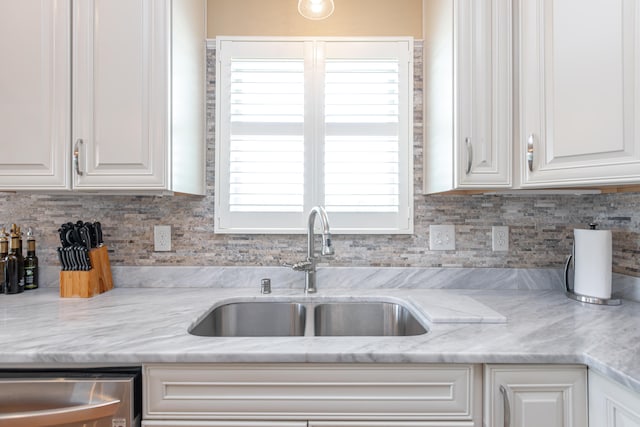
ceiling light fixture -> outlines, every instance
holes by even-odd
[[[330,16],[333,12],[335,7],[333,0],[298,0],[298,10],[300,14],[304,17],[308,19],[315,20],[321,20],[326,18]]]

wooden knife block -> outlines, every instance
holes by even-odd
[[[113,282],[108,254],[106,246],[92,249],[89,252],[92,269],[88,271],[60,271],[60,297],[73,297],[88,298],[107,291],[113,289]]]

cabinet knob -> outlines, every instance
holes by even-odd
[[[80,146],[83,142],[83,140],[78,138],[74,146],[73,156],[73,160],[74,166],[76,173],[79,177],[83,175],[83,173],[80,169],[79,163],[79,159],[80,151],[79,153]]]

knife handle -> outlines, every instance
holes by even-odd
[[[68,259],[70,263],[70,270],[75,271],[79,269],[76,261],[75,252],[76,247],[72,246],[67,248],[68,249],[67,251]]]
[[[81,241],[80,244],[88,250],[91,249],[91,241],[90,232],[87,226],[83,224],[83,226],[79,228],[79,233]]]
[[[97,241],[97,246],[99,247],[103,246],[104,241],[103,240],[103,234],[101,224],[99,221],[97,221],[93,223],[96,231]]]
[[[67,271],[67,264],[63,254],[63,249],[62,247],[58,247],[57,249],[58,257],[62,267],[62,271]]]

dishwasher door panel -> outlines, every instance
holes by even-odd
[[[0,378],[0,427],[52,427],[56,426],[75,427],[135,427],[140,424],[134,412],[134,378],[61,378]]]

